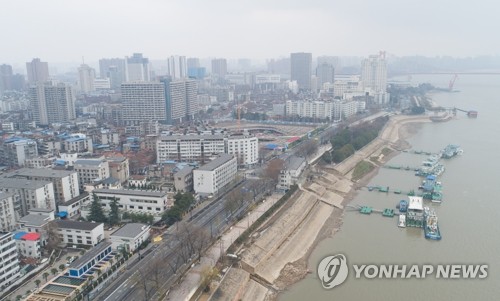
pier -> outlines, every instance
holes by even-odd
[[[394,217],[395,213],[395,210],[390,208],[386,208],[382,210],[373,208],[368,206],[354,205],[347,205],[346,207],[351,210],[360,212],[362,214],[369,215],[373,212],[382,214],[382,216],[387,217]]]
[[[407,190],[409,191],[398,189],[393,189],[391,190],[389,186],[365,186],[368,190],[369,191],[375,191],[387,193],[392,192],[395,194],[403,194],[409,196],[416,196],[415,190]]]

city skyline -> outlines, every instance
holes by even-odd
[[[314,55],[365,56],[383,50],[399,56],[423,55],[432,56],[448,55],[457,57],[500,54],[500,41],[491,38],[494,29],[499,25],[495,15],[496,9],[483,0],[472,3],[458,3],[447,0],[438,2],[425,0],[418,3],[404,3],[392,0],[382,0],[375,3],[358,0],[348,2],[326,1],[236,1],[224,0],[207,2],[194,1],[148,1],[141,3],[142,13],[137,13],[137,7],[133,1],[87,1],[80,6],[69,2],[49,1],[8,2],[3,4],[0,19],[5,28],[16,28],[11,31],[4,30],[0,35],[4,45],[11,45],[2,50],[2,63],[22,64],[38,56],[47,62],[81,62],[82,55],[88,63],[97,61],[101,58],[124,57],[135,52],[141,52],[151,59],[164,59],[176,54],[188,57],[210,57],[266,59],[287,56],[292,52],[310,52]],[[58,9],[50,9],[57,4]],[[119,14],[111,13],[118,10]]]

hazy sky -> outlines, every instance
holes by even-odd
[[[317,55],[346,55],[365,56],[383,50],[396,55],[421,55],[432,56],[441,55],[464,56],[500,54],[500,42],[497,31],[500,27],[500,6],[496,1],[480,0],[471,1],[459,0],[230,0],[143,0],[139,1],[91,0],[80,1],[64,0],[0,0],[0,63],[22,64],[35,56],[49,62],[67,62],[80,61],[83,55],[87,61],[95,61],[104,57],[123,57],[139,51],[151,59],[163,59],[174,54],[196,57],[256,58],[261,59],[286,56],[291,52],[306,51]]]

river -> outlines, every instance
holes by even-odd
[[[318,300],[465,300],[498,300],[500,295],[500,155],[500,75],[460,75],[455,84],[456,93],[437,93],[430,95],[441,106],[478,110],[478,119],[468,118],[465,113],[459,112],[457,118],[448,122],[423,124],[419,128],[418,132],[408,139],[413,149],[436,152],[451,143],[460,145],[464,151],[463,155],[443,161],[446,169],[440,180],[443,185],[444,198],[442,204],[431,204],[438,216],[442,237],[441,241],[426,240],[421,229],[397,228],[397,216],[391,219],[378,214],[364,215],[351,211],[345,212],[342,227],[334,236],[323,241],[316,247],[308,261],[308,266],[313,272],[279,296],[279,301]],[[433,276],[422,279],[355,279],[351,268],[347,280],[341,285],[330,290],[323,289],[316,273],[317,265],[325,256],[344,253],[349,264],[489,264],[488,277],[484,279],[437,279]],[[381,168],[378,174],[370,181],[370,185],[382,185],[405,191],[418,188],[421,179],[409,171]],[[405,196],[391,193],[371,192],[363,189],[350,204],[368,205],[378,209],[393,208]],[[452,75],[413,75],[412,83],[428,82],[436,86],[447,87]],[[392,159],[389,164],[418,166],[427,156],[407,153],[401,153]]]

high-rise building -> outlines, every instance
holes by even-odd
[[[384,52],[379,55],[372,55],[362,61],[361,74],[361,78],[362,84],[364,89],[370,89],[375,92],[385,92],[387,85],[387,63]]]
[[[333,84],[334,82],[334,66],[325,62],[317,66],[316,70],[316,74],[318,82],[319,88],[322,89],[324,83],[329,83]]]
[[[227,73],[227,60],[223,58],[219,58],[221,59],[214,59],[211,61],[212,71],[212,75],[214,75],[220,78],[224,78]]]
[[[13,78],[12,66],[4,64],[0,65],[0,95],[5,91],[12,90],[13,86],[12,82]]]
[[[138,125],[142,122],[147,121],[166,121],[166,108],[165,91],[163,83],[157,82],[132,82],[130,83],[124,83],[121,85],[122,99],[122,120],[127,125]]]
[[[291,53],[290,60],[291,58],[291,80],[297,81],[298,86],[300,90],[311,90],[311,83],[312,61],[312,53]]]
[[[134,82],[141,81],[145,82],[150,81],[150,76],[149,59],[143,57],[142,53],[134,53],[132,57],[126,57],[125,69],[126,71],[126,82]]]
[[[174,79],[181,79],[187,77],[187,73],[186,58],[185,56],[180,56],[174,55],[176,56],[171,56],[168,60],[168,75]]]
[[[200,66],[200,62],[199,58],[188,58],[187,61],[187,66],[188,70],[190,68],[199,68]]]
[[[3,248],[0,248],[0,256],[2,259],[2,264],[0,267],[0,287],[7,287],[20,277],[20,267],[16,245],[14,238],[14,233],[10,232],[0,232],[0,244]]]
[[[126,81],[125,60],[121,58],[113,58],[109,59],[99,59],[100,78],[110,78],[110,85],[111,89],[115,90],[119,90],[122,83]]]
[[[37,83],[41,82],[41,83],[45,82],[49,80],[49,76],[48,63],[46,62],[41,62],[39,58],[34,58],[31,62],[27,62],[26,65],[27,69],[28,81],[31,84]]]
[[[95,92],[94,81],[96,77],[95,74],[95,70],[89,66],[85,64],[83,64],[78,68],[79,76],[79,83],[80,91],[83,93]]]
[[[39,83],[29,88],[29,94],[34,121],[39,125],[49,125],[53,123],[57,123],[68,122],[76,118],[75,107],[75,101],[73,92],[70,86],[60,83],[56,85],[52,85],[47,83],[43,84]]]
[[[171,124],[181,122],[187,119],[192,119],[199,109],[197,95],[197,81],[188,79],[180,80],[173,80],[167,77],[162,79],[161,81],[164,85],[166,105],[166,123]]]
[[[323,64],[325,63],[333,66],[335,70],[340,70],[341,66],[340,62],[340,58],[337,56],[318,56],[317,59],[317,64],[318,66]]]

